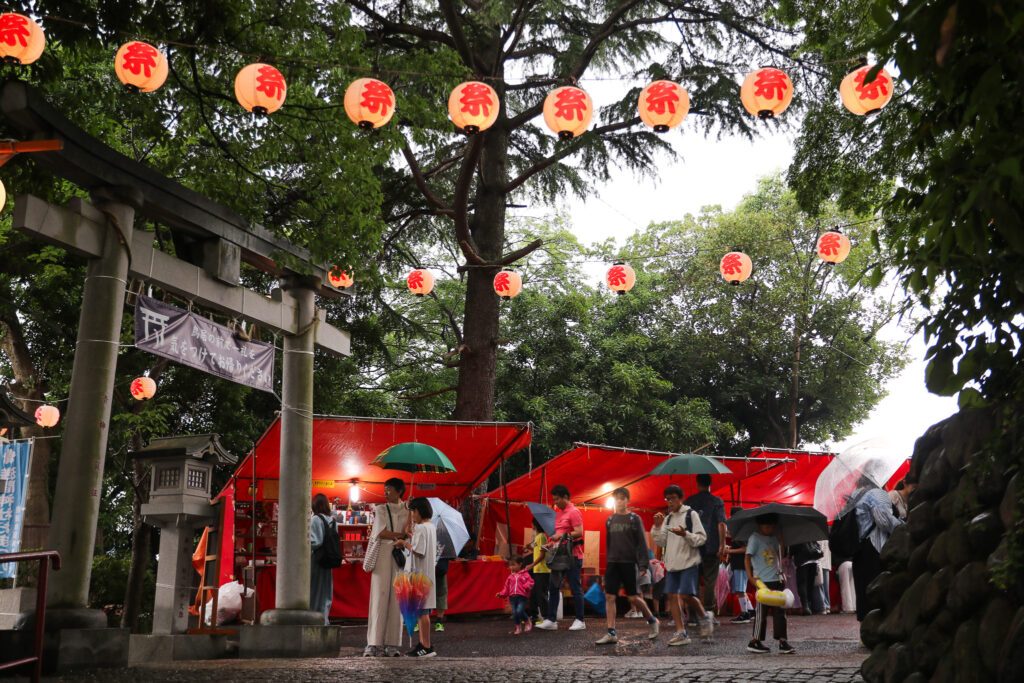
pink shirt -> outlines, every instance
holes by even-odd
[[[502,597],[517,596],[528,597],[534,582],[528,571],[523,571],[512,573],[507,577],[504,587],[500,594]]]
[[[555,507],[555,534],[572,533],[575,527],[583,525],[583,520],[581,512],[569,501],[564,510]],[[583,538],[574,539],[574,557],[582,559],[584,554],[583,549]]]

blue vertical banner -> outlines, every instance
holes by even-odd
[[[0,443],[0,553],[12,553],[19,552],[25,507],[32,440]],[[16,563],[0,564],[0,578],[14,578],[16,571]]]

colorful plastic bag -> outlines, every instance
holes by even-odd
[[[732,571],[728,564],[721,564],[715,588],[715,593],[718,611],[720,613],[731,592],[731,583]]]
[[[603,589],[595,579],[584,595],[584,599],[593,606],[598,613],[603,616],[606,614],[606,608],[605,595]]]

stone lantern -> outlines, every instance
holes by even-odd
[[[210,501],[213,470],[216,465],[235,464],[236,458],[222,448],[215,433],[201,435],[154,438],[146,448],[131,452],[129,456],[151,464],[149,502],[140,508],[144,521],[161,529],[153,622],[153,634],[177,634],[187,632],[192,592],[194,537],[196,528],[217,523],[217,509]]]

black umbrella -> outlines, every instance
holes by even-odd
[[[774,514],[778,516],[777,530],[781,531],[783,544],[788,546],[811,541],[828,539],[828,523],[825,515],[810,507],[786,505],[778,503],[770,503],[756,508],[748,509],[735,513],[727,522],[727,526],[734,540],[745,542],[758,528],[756,517],[767,514]]]

